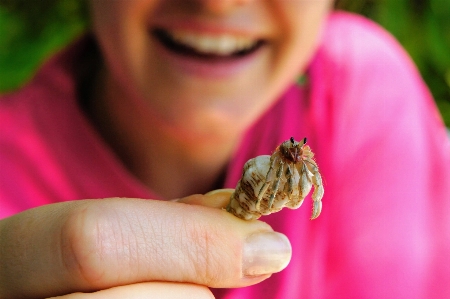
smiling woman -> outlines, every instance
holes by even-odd
[[[0,27],[6,29],[0,36],[0,41],[4,48],[0,50],[0,92],[15,89],[30,77],[39,63],[46,57],[57,49],[66,44],[86,28],[88,21],[88,1],[60,0],[27,1],[21,0],[0,0],[0,22],[5,22]],[[450,89],[448,77],[450,66],[450,61],[447,54],[450,50],[450,39],[445,37],[450,30],[450,22],[448,22],[448,7],[436,1],[423,1],[412,5],[406,0],[390,0],[381,2],[372,0],[357,1],[339,0],[335,2],[335,8],[361,13],[379,22],[390,30],[406,48],[420,69],[421,73],[431,90],[446,124],[450,128]],[[14,13],[2,16],[1,8]],[[16,20],[12,22],[11,17],[20,16],[24,22]],[[415,35],[414,39],[405,37]],[[417,23],[423,24],[418,28]]]
[[[89,0],[90,29],[45,62],[24,88],[1,96],[0,103],[0,219],[0,298],[64,296],[115,297],[141,298],[145,294],[153,298],[267,298],[444,298],[450,296],[450,269],[446,261],[450,246],[450,141],[428,90],[406,52],[385,30],[362,16],[333,10],[334,1],[214,0]],[[313,206],[311,217],[308,209],[288,210],[255,219],[283,207],[297,208],[304,199]],[[231,200],[228,210],[236,215],[253,213],[243,221],[224,209]],[[297,84],[299,75],[306,79]]]
[[[105,55],[110,72],[105,72],[104,83],[119,90],[111,94],[132,96],[137,109],[141,111],[143,103],[153,110],[151,120],[159,121],[158,131],[166,127],[164,136],[171,134],[180,142],[188,138],[197,145],[202,140],[215,140],[238,135],[264,111],[282,91],[286,80],[294,80],[304,68],[317,42],[316,35],[332,1],[308,2],[289,1],[279,5],[262,5],[252,1],[232,14],[235,5],[231,2],[218,5],[216,1],[195,5],[173,5],[170,0],[155,7],[154,1],[116,2],[106,7],[97,1],[93,1],[93,27]],[[236,56],[235,49],[227,55],[212,52],[212,47],[219,48],[223,45],[210,46],[214,43],[222,42],[225,38],[232,39],[235,46],[237,40],[242,40],[251,45],[251,50]],[[178,36],[177,44],[185,47],[174,47],[174,35]],[[220,150],[216,149],[216,159],[220,160]],[[296,64],[297,68],[288,68],[288,64]],[[151,136],[156,137],[155,132],[148,132]],[[134,109],[128,103],[126,109]],[[155,33],[164,33],[164,38]],[[125,103],[117,99],[116,104]],[[191,122],[189,128],[184,125]],[[188,46],[191,51],[185,51]],[[206,47],[209,53],[205,55]]]

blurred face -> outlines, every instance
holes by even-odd
[[[121,0],[109,1],[91,0],[94,29],[106,60],[107,75],[132,101],[131,105],[140,106],[139,111],[148,111],[149,115],[176,131],[187,133],[202,134],[243,130],[272,104],[286,87],[304,70],[315,48],[321,25],[332,4],[333,0]]]

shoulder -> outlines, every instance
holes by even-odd
[[[345,113],[346,121],[352,127],[356,121],[360,126],[365,124],[372,125],[375,118],[380,123],[388,123],[403,117],[407,118],[413,115],[418,116],[418,110],[425,110],[437,117],[434,102],[429,91],[412,60],[406,52],[391,34],[377,24],[361,16],[343,12],[334,12],[330,16],[323,31],[321,43],[310,68],[311,78],[316,94],[315,100],[324,102],[322,108],[333,106],[329,113]]]
[[[327,23],[323,32],[321,47],[322,54],[329,58],[333,59],[334,63],[344,65],[348,67],[366,66],[371,65],[376,66],[384,61],[394,63],[391,65],[382,65],[386,68],[394,68],[403,64],[408,67],[415,69],[414,65],[406,52],[392,35],[379,25],[365,17],[345,12],[338,11],[331,14],[328,19]]]
[[[339,84],[340,87],[347,86],[363,92],[380,93],[380,86],[382,85],[383,94],[398,97],[405,94],[406,86],[411,86],[411,96],[418,93],[422,96],[429,97],[427,89],[414,63],[407,53],[393,36],[378,24],[364,17],[344,12],[334,12],[330,16],[324,29],[320,46],[316,56],[316,61],[324,70],[324,75],[331,80],[331,84]]]
[[[0,126],[2,129],[0,133],[0,137],[1,151],[3,152],[6,148],[11,147],[13,140],[18,141],[26,136],[30,135],[26,132],[33,127],[33,123],[35,123],[34,110],[32,107],[36,102],[39,97],[34,97],[38,94],[34,93],[34,89],[27,86],[20,91],[0,96]]]
[[[50,133],[48,126],[55,128],[57,118],[64,117],[63,113],[67,113],[68,99],[72,97],[69,91],[70,87],[66,77],[51,74],[56,71],[53,67],[45,66],[30,83],[21,89],[15,92],[0,96],[0,126],[5,129],[0,134],[0,142],[11,146],[21,141],[29,142],[32,135],[35,136],[39,131],[43,137]]]
[[[320,139],[325,147],[332,146],[335,152],[339,152],[340,159],[331,161],[339,167],[354,165],[357,169],[357,163],[346,163],[358,157],[362,160],[371,153],[375,154],[381,151],[413,160],[424,156],[425,151],[435,151],[443,146],[434,142],[432,147],[430,140],[444,140],[444,127],[433,99],[411,58],[391,34],[377,24],[363,17],[343,12],[335,12],[330,15],[322,34],[322,40],[309,69],[311,85],[310,108],[311,122],[317,136],[325,136]],[[403,164],[408,162],[398,158],[392,165]]]
[[[0,205],[5,208],[0,212],[0,218],[37,205],[39,201],[39,195],[47,183],[46,178],[52,176],[55,171],[55,160],[57,155],[65,155],[62,151],[68,138],[67,133],[71,133],[70,129],[77,112],[75,96],[75,85],[70,69],[67,65],[69,60],[67,54],[63,52],[53,57],[43,65],[31,81],[19,90],[0,96],[0,148]],[[29,198],[31,193],[34,198]]]
[[[0,131],[0,140],[11,139],[17,140],[28,131],[40,132],[46,136],[56,129],[58,124],[76,112],[78,108],[77,100],[79,69],[89,45],[92,43],[88,36],[75,42],[51,57],[42,65],[30,82],[20,89],[16,91],[6,94],[0,95],[0,127],[9,129]]]

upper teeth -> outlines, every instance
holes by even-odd
[[[231,35],[229,34],[215,35],[201,34],[183,31],[170,31],[168,33],[172,39],[179,43],[181,43],[194,49],[199,52],[207,54],[227,55],[248,49],[254,46],[257,42],[256,40],[247,37]]]

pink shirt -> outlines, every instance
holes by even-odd
[[[325,184],[322,215],[314,221],[309,220],[311,203],[308,198],[299,210],[287,210],[262,218],[276,230],[288,235],[293,247],[292,261],[286,269],[260,284],[242,289],[213,290],[218,298],[450,298],[450,143],[431,96],[409,58],[392,37],[370,21],[345,13],[333,13],[323,33],[323,41],[309,68],[309,83],[306,87],[292,86],[247,132],[228,167],[225,187],[235,187],[245,161],[257,155],[268,154],[280,143],[293,135],[297,140],[306,136],[319,164]],[[102,141],[78,106],[75,94],[74,70],[89,41],[84,40],[51,59],[25,88],[14,94],[3,96],[0,101],[0,219],[33,207],[62,201],[117,196],[151,198],[156,196],[129,173],[114,154]]]

